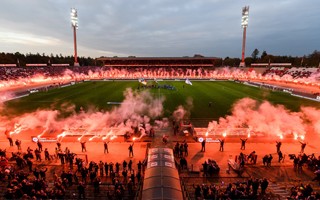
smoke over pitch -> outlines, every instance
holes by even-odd
[[[83,135],[88,134],[94,134],[96,133],[101,135],[110,133],[110,129],[117,130],[117,134],[123,134],[127,131],[131,131],[131,127],[139,127],[140,123],[145,125],[139,128],[142,134],[149,130],[153,126],[158,127],[167,126],[168,124],[167,119],[161,120],[157,119],[163,114],[163,105],[164,97],[155,98],[147,91],[139,92],[133,91],[131,88],[124,91],[124,99],[120,106],[114,108],[110,111],[99,111],[96,109],[92,108],[87,111],[81,111],[76,114],[74,105],[68,106],[64,105],[64,109],[62,109],[74,114],[64,119],[58,118],[61,113],[57,110],[40,110],[17,117],[11,120],[2,117],[2,125],[11,128],[11,134],[18,134],[21,130],[34,129],[41,126],[43,130],[40,136],[46,132],[54,130],[60,132],[64,131],[77,130],[78,132],[83,129]],[[154,125],[150,125],[152,121]]]
[[[314,131],[319,134],[320,132],[320,111],[314,108],[308,107],[302,107],[300,112],[292,112],[287,109],[281,105],[273,105],[269,102],[265,101],[261,103],[255,100],[248,98],[243,98],[236,102],[233,106],[231,115],[221,118],[217,121],[213,121],[209,123],[208,128],[208,132],[218,130],[224,130],[228,133],[228,129],[233,128],[248,128],[253,131],[262,133],[268,135],[278,136],[282,136],[291,134],[295,136],[296,139],[299,136],[305,136],[307,128],[311,126],[314,127]]]
[[[175,121],[179,121],[183,119],[187,119],[190,118],[191,111],[193,107],[193,99],[190,97],[189,96],[186,100],[186,102],[185,106],[179,105],[173,113],[173,117]]]
[[[124,100],[119,106],[114,108],[110,111],[103,111],[92,108],[86,111],[82,111],[78,113],[75,110],[75,106],[67,103],[62,106],[62,110],[71,114],[68,118],[59,118],[61,113],[57,110],[40,110],[10,119],[5,116],[0,116],[0,127],[6,127],[13,134],[18,134],[23,130],[41,128],[42,132],[35,133],[41,135],[50,132],[66,133],[73,130],[84,135],[89,134],[95,134],[111,136],[117,131],[117,134],[123,134],[128,131],[132,131],[132,127],[138,127],[143,136],[148,131],[153,127],[158,128],[167,127],[169,123],[168,119],[160,119],[163,113],[163,107],[164,97],[156,98],[150,94],[147,90],[140,92],[134,91],[128,88],[124,93]],[[312,127],[314,132],[320,134],[320,110],[312,107],[302,107],[299,112],[292,112],[281,105],[273,105],[269,102],[265,101],[261,102],[248,98],[242,98],[232,106],[232,114],[216,121],[209,122],[208,131],[224,130],[228,133],[228,129],[237,127],[248,128],[254,132],[260,132],[267,135],[274,136],[294,135],[295,137],[306,135],[307,131]],[[192,98],[188,98],[184,106],[180,105],[173,113],[174,120],[188,119],[190,116],[190,112],[193,107],[193,102]],[[106,99],[106,105],[108,101],[107,97],[101,97]],[[139,125],[144,123],[144,128]]]

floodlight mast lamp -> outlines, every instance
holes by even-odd
[[[71,11],[71,24],[73,29],[74,39],[74,66],[79,66],[79,64],[77,60],[77,46],[76,31],[78,27],[78,21],[77,10],[74,8],[72,8]]]
[[[242,18],[241,25],[243,29],[243,33],[242,50],[242,57],[241,61],[240,66],[245,67],[245,54],[246,38],[246,29],[248,25],[249,8],[249,6],[246,6],[242,8]]]

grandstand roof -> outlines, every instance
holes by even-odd
[[[214,66],[215,61],[221,58],[213,57],[100,57],[102,58],[97,58],[97,60],[102,61],[105,66],[195,66],[199,67],[204,66]]]
[[[131,56],[127,57],[101,57],[96,59],[99,60],[214,60],[219,59],[221,58],[215,57],[181,57],[140,57]]]

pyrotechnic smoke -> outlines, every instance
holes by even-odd
[[[290,74],[286,74],[281,77],[273,73],[267,74],[263,76],[259,71],[244,69],[226,67],[213,69],[207,69],[199,68],[195,69],[169,68],[158,68],[157,71],[145,69],[146,68],[135,68],[135,71],[129,70],[122,68],[88,67],[80,73],[76,70],[66,69],[62,74],[54,76],[49,76],[42,74],[31,75],[26,78],[13,79],[6,81],[0,81],[0,88],[7,88],[15,86],[38,84],[44,84],[61,83],[73,81],[79,81],[93,79],[97,79],[112,78],[116,79],[120,78],[139,79],[139,78],[152,79],[157,78],[161,79],[172,78],[198,78],[221,79],[236,79],[260,81],[284,81],[294,83],[310,84],[315,85],[320,85],[319,81],[320,75],[316,68],[312,68],[313,71],[308,78],[300,78],[294,77]]]
[[[132,131],[132,127],[138,127],[142,137],[151,129],[152,125],[150,124],[152,120],[158,119],[163,114],[163,105],[164,97],[154,98],[147,90],[139,93],[128,88],[124,93],[124,99],[120,106],[110,111],[101,111],[89,106],[89,110],[76,113],[74,105],[66,104],[62,104],[63,110],[72,115],[63,119],[59,118],[60,112],[56,110],[39,110],[16,117],[12,121],[17,126],[13,134],[18,134],[22,130],[33,129],[41,127],[43,131],[38,136],[40,137],[48,131],[53,130],[60,130],[62,134],[58,137],[62,137],[73,132],[82,133],[81,135],[92,134],[109,136],[123,134],[128,131]],[[162,127],[168,125],[166,118],[164,121],[158,120],[154,123],[156,127]],[[4,121],[9,122],[8,118],[0,123],[5,124]]]
[[[2,110],[2,106],[4,102],[9,100],[13,98],[15,97],[13,96],[15,96],[13,92],[6,91],[2,91],[1,93],[0,91],[0,111]]]
[[[158,129],[165,128],[169,126],[169,119],[168,118],[164,118],[161,120],[155,120],[154,125],[155,123],[154,127]]]
[[[306,133],[306,126],[308,126],[306,119],[310,120],[318,132],[319,128],[320,121],[317,116],[320,116],[320,111],[313,108],[302,108],[302,112],[292,112],[288,110],[282,105],[273,105],[266,101],[259,103],[258,101],[248,98],[244,98],[234,103],[232,110],[232,114],[224,118],[220,118],[218,122],[214,121],[210,122],[208,126],[208,131],[219,129],[224,129],[228,134],[228,129],[237,128],[249,128],[254,131],[262,133],[266,135],[283,136],[292,134],[292,135],[296,134],[303,137]]]
[[[178,121],[184,118],[185,115],[187,111],[186,111],[182,105],[179,105],[175,111],[173,112],[173,116],[176,121]]]
[[[172,115],[175,121],[179,121],[183,119],[186,119],[190,117],[190,113],[193,107],[193,99],[190,97],[189,96],[186,100],[186,104],[185,106],[179,105],[173,113],[173,115]]]
[[[313,127],[314,131],[318,134],[320,134],[320,110],[312,107],[302,107],[301,109],[303,113],[303,117],[310,123],[310,127]]]
[[[44,128],[40,135],[51,130],[69,130],[69,131],[82,129],[99,134],[110,135],[110,128],[113,134],[121,133],[131,131],[132,127],[137,127],[141,124],[145,125],[144,132],[149,131],[151,126],[149,121],[153,121],[162,115],[164,98],[154,98],[146,91],[138,93],[129,89],[124,92],[125,99],[119,107],[107,112],[98,110],[94,108],[89,108],[84,112],[77,113],[74,105],[67,104],[63,104],[61,110],[69,114],[69,117],[62,119],[57,119],[60,114],[58,111],[41,110],[18,117],[10,120],[5,117],[1,117],[1,124],[6,125],[15,123],[21,129],[32,129],[40,126]],[[150,79],[157,78],[161,79],[170,78],[183,78],[238,79],[268,81],[286,81],[294,83],[299,83],[316,85],[320,85],[319,81],[320,73],[315,71],[309,78],[295,78],[288,74],[284,76],[270,75],[263,76],[259,72],[229,67],[213,69],[204,69],[160,68],[156,71],[143,68],[136,68],[134,72],[123,68],[89,68],[81,73],[68,69],[61,75],[51,77],[43,74],[38,74],[24,78],[14,79],[0,82],[0,89],[4,90],[11,87],[22,86],[27,86],[35,84],[45,84],[60,83],[93,79],[114,78],[127,78],[136,79],[141,78]],[[306,131],[306,121],[314,126],[314,130],[320,134],[320,126],[316,116],[319,116],[319,110],[310,108],[303,108],[301,112],[290,112],[282,106],[274,106],[267,102],[259,103],[251,99],[243,99],[236,103],[233,108],[231,115],[209,123],[208,130],[213,130],[218,128],[239,127],[251,127],[253,130],[275,135],[282,134],[300,134],[304,135]],[[174,120],[180,120],[189,117],[192,106],[192,99],[188,99],[185,106],[178,106],[173,114]],[[0,100],[0,112],[2,107],[1,104],[4,100],[15,96],[10,93],[2,93]],[[156,127],[163,127],[168,126],[168,121],[158,120],[154,122]],[[83,131],[83,135],[89,133]]]
[[[15,128],[12,130],[10,134],[19,134],[21,131],[29,129],[35,129],[39,127],[40,127],[44,130],[38,135],[40,137],[48,131],[55,128],[55,127],[59,127],[57,120],[57,115],[58,117],[59,112],[55,110],[51,111],[52,110],[38,110],[38,111],[22,115],[22,116],[17,117],[12,120],[15,124]]]

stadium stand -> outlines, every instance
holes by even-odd
[[[294,67],[290,68],[282,66],[281,67],[259,68],[252,67],[250,68],[235,68],[225,67],[215,68],[213,64],[209,64],[204,61],[196,60],[198,62],[189,64],[184,61],[166,60],[165,61],[159,60],[159,64],[156,60],[149,61],[146,65],[144,60],[138,62],[130,60],[117,60],[116,64],[114,64],[115,60],[111,60],[109,65],[101,66],[89,66],[73,67],[62,64],[47,66],[34,66],[31,64],[27,67],[0,67],[0,81],[8,81],[39,76],[46,78],[57,78],[65,76],[78,79],[93,78],[99,79],[108,78],[120,79],[155,78],[204,78],[250,78],[250,76],[255,77],[259,74],[261,74],[266,77],[279,76],[277,77],[290,76],[294,79],[299,78],[308,78],[319,73],[319,69],[317,68]]]
[[[83,188],[85,191],[85,199],[133,199],[141,183],[144,168],[141,162],[133,164],[128,161],[126,167],[124,164],[108,162],[108,173],[103,162],[97,163],[92,161],[87,165],[83,164],[84,160],[78,158],[71,152],[65,154],[65,163],[58,166],[54,167],[54,173],[48,171],[53,165],[47,165],[43,163],[36,165],[32,165],[30,170],[30,163],[33,163],[34,158],[28,157],[26,153],[17,152],[8,160],[5,158],[5,154],[1,153],[1,160],[6,160],[6,162],[0,166],[0,199],[29,199],[33,198],[38,199],[75,199],[80,198],[80,194]],[[76,162],[70,162],[70,158]]]
[[[276,75],[281,77],[282,76],[283,76],[288,69],[284,67],[272,67],[266,71],[263,75],[266,76],[270,75],[268,76]]]
[[[317,73],[318,68],[300,68],[294,67],[289,69],[284,73],[287,74],[293,77],[294,78],[307,78],[311,76],[311,74]]]

